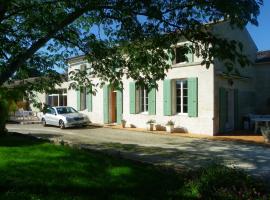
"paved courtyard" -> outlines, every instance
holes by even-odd
[[[229,166],[234,166],[238,168],[243,169],[249,173],[266,179],[270,178],[270,147],[226,141],[215,141],[203,139],[191,138],[168,135],[157,135],[148,133],[96,127],[92,127],[77,129],[66,129],[62,130],[55,127],[43,127],[40,125],[21,125],[11,124],[7,126],[9,131],[35,135],[36,136],[49,139],[57,139],[67,141],[75,144],[79,144],[86,148],[97,150],[105,151],[109,153],[114,153],[127,158],[148,162],[159,165],[173,166],[178,168],[193,169],[204,165],[214,161],[219,161]]]

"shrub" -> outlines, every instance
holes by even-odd
[[[192,196],[196,198],[205,199],[207,196],[207,199],[222,199],[226,200],[231,199],[264,199],[263,193],[266,193],[266,189],[262,183],[248,175],[242,171],[233,168],[229,168],[225,166],[217,164],[214,164],[206,168],[201,169],[196,173],[191,176],[193,176],[187,184],[183,190],[186,196]]]
[[[174,122],[171,120],[169,120],[166,125],[166,126],[170,126],[174,125]]]
[[[148,124],[152,124],[156,123],[156,121],[152,119],[149,120],[145,123]]]

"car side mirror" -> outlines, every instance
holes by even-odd
[[[56,112],[55,115],[57,115]]]

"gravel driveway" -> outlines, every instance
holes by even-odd
[[[168,135],[157,135],[149,133],[112,129],[108,128],[92,127],[77,129],[66,129],[62,130],[55,127],[43,127],[40,125],[19,125],[11,124],[6,126],[9,131],[35,135],[43,138],[65,140],[75,144],[79,144],[86,148],[116,153],[124,157],[160,165],[172,165],[178,168],[193,169],[217,160],[229,166],[234,166],[244,170],[253,175],[259,176],[265,179],[270,178],[270,148],[253,144],[245,144],[236,142],[220,141],[216,141]]]

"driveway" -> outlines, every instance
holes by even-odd
[[[18,125],[12,124],[7,126],[8,130],[12,132],[19,132],[25,134],[31,134],[40,137],[50,139],[56,139],[68,141],[72,143],[81,145],[86,148],[105,151],[111,153],[116,153],[123,157],[142,161],[160,165],[167,165],[179,168],[192,169],[206,165],[214,161],[219,161],[228,166],[234,166],[244,170],[251,174],[267,179],[270,178],[270,148],[253,144],[246,144],[234,142],[222,141],[214,141],[203,139],[189,138],[170,135],[157,135],[148,133],[96,127],[92,127],[77,129],[66,129],[62,130],[54,127],[47,127],[45,128],[40,125]]]

